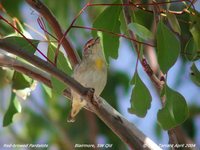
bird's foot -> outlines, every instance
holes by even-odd
[[[91,102],[95,107],[99,107],[99,105],[98,101],[99,97],[98,98],[95,94],[91,100]]]

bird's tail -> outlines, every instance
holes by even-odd
[[[72,102],[72,107],[69,115],[67,121],[70,122],[74,122],[75,120],[76,115],[78,114],[82,107],[84,107],[86,105],[86,101],[82,99],[73,99]]]

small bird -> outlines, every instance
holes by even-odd
[[[73,78],[85,87],[95,89],[95,96],[99,96],[103,90],[106,84],[107,80],[107,66],[105,57],[102,48],[100,41],[100,38],[95,38],[97,39],[92,39],[87,42],[84,47],[82,55],[82,61],[75,67],[73,75]],[[68,117],[68,122],[74,122],[75,120],[75,116],[78,114],[82,107],[84,107],[87,103],[79,94],[72,90],[71,92],[72,98],[72,108],[70,113]]]

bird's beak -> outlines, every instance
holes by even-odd
[[[95,40],[95,43],[99,43],[100,42],[100,38],[98,36]]]

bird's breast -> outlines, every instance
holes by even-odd
[[[104,59],[100,58],[93,58],[95,57],[88,59],[83,61],[80,65],[75,68],[74,75],[73,74],[74,79],[81,83],[82,85],[90,88],[94,88],[95,89],[95,93],[98,97],[99,96],[106,84],[107,78],[107,72],[106,63]]]
[[[94,64],[96,69],[99,70],[103,70],[105,67],[105,63],[103,59],[99,58],[96,59]]]

